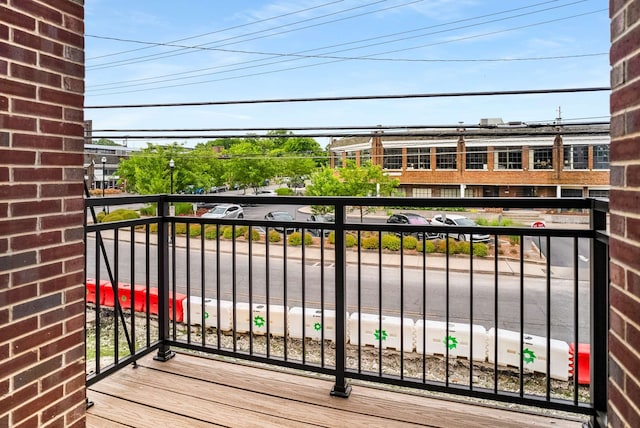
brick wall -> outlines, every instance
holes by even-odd
[[[609,345],[610,349],[609,372],[609,404],[608,415],[610,427],[636,427],[640,419],[640,95],[640,0],[611,0],[610,7],[612,47],[610,52],[612,93],[611,98],[611,191],[610,198],[611,220],[611,253],[610,324]]]
[[[85,407],[83,247],[83,175],[84,9],[82,0],[0,0],[0,306],[0,426],[84,426]]]

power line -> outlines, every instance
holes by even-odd
[[[323,97],[288,98],[278,99],[244,100],[226,101],[215,101],[171,103],[132,104],[110,105],[93,105],[85,106],[85,109],[101,109],[134,108],[177,107],[215,105],[265,104],[268,103],[288,103],[311,102],[342,101],[372,100],[427,98],[460,97],[522,95],[562,93],[582,93],[587,92],[610,91],[610,87],[592,87],[588,88],[569,88],[547,89],[519,90],[495,91],[463,92],[433,93],[411,94],[385,95],[347,96]]]

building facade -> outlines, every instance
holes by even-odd
[[[459,136],[452,135],[444,138],[436,136],[439,132],[429,131],[422,133],[419,137],[403,136],[389,136],[379,133],[370,138],[351,138],[333,141],[330,148],[332,167],[344,166],[349,160],[361,165],[367,162],[381,166],[386,173],[400,180],[400,188],[407,196],[422,197],[607,197],[609,189],[609,142],[608,129],[600,128],[590,132],[585,130],[580,133],[572,132],[569,136],[559,133],[537,131],[524,136],[522,130],[504,129],[489,130],[458,130]]]

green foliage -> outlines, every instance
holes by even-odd
[[[157,233],[158,231],[158,225],[157,223],[153,223],[149,225],[149,229],[150,233]]]
[[[285,187],[283,188],[279,188],[275,190],[276,194],[279,196],[291,196],[295,195],[295,193],[292,189]]]
[[[150,205],[143,207],[139,210],[141,215],[148,216],[155,216],[156,214],[156,204],[151,204],[153,205]]]
[[[356,245],[357,243],[357,239],[354,235],[347,233],[345,236],[345,246],[348,248],[350,248]]]
[[[382,237],[382,248],[385,249],[392,251],[399,251],[401,247],[401,241],[399,237],[394,234],[384,234]]]
[[[287,240],[288,243],[293,246],[298,246],[302,245],[302,233],[297,231],[290,234]],[[311,245],[313,241],[313,237],[310,233],[305,233],[304,237],[304,241],[305,245]]]
[[[107,214],[103,212],[98,213],[96,216],[99,222],[109,222],[126,220],[137,219],[141,217],[137,212],[133,210],[123,209],[117,209]]]
[[[424,252],[428,254],[433,253],[436,251],[436,244],[432,241],[429,240],[424,242],[423,247]]]
[[[242,225],[236,227],[236,231],[235,234],[237,238],[239,236],[246,237],[248,234],[249,227],[247,226]]]
[[[191,237],[195,237],[200,236],[201,232],[201,225],[197,224],[191,224],[189,227],[189,236]]]
[[[268,234],[268,238],[269,242],[276,243],[281,241],[282,240],[282,236],[278,232],[274,230],[270,230]]]
[[[185,223],[175,223],[175,234],[178,235],[185,235],[187,231],[187,228]]]
[[[449,246],[448,247],[448,253],[451,254],[455,254],[458,250],[458,242],[453,239],[454,238],[449,238],[448,241]],[[447,251],[447,241],[445,240],[438,240],[436,244],[436,251],[439,253],[446,253]]]
[[[259,241],[261,236],[259,232],[259,231],[254,228],[252,228],[251,231],[251,240],[254,241]],[[247,227],[247,230],[243,235],[247,240],[249,236],[249,230]]]
[[[335,243],[335,231],[332,231],[328,234],[327,239],[327,240],[329,244],[334,245]]]
[[[175,214],[178,215],[188,215],[193,214],[193,204],[191,203],[177,203],[173,206],[175,206]]]
[[[230,240],[234,238],[234,229],[232,226],[222,226],[221,229],[221,234],[224,239],[226,239]],[[236,229],[236,234],[235,236],[238,236],[237,231]]]
[[[457,241],[455,250],[452,254],[470,254],[470,242],[464,241],[462,242],[458,242]]]
[[[494,218],[490,220],[483,218],[476,218],[476,223],[481,226],[493,226],[491,227],[506,226],[504,227],[515,226],[519,224],[515,222],[509,218]]]
[[[99,223],[103,222],[104,217],[105,219],[106,213],[107,212],[101,211],[100,211],[96,213],[96,222]]]
[[[519,235],[510,235],[509,237],[509,241],[512,246],[515,246],[520,244],[520,239],[521,239]]]
[[[488,247],[486,244],[482,243],[478,243],[473,245],[473,255],[475,256],[482,257],[486,257],[488,254]]]
[[[403,238],[403,248],[407,250],[415,250],[417,246],[418,242],[418,239],[413,236],[407,236]]]
[[[361,241],[361,247],[364,249],[369,249],[371,250],[380,248],[379,247],[379,239],[377,235],[378,234],[374,235],[368,236],[362,238]]]
[[[218,229],[217,225],[209,225],[205,227],[204,234],[205,238],[211,240],[216,239],[218,235]]]

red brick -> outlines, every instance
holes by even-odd
[[[13,135],[14,141],[13,147],[19,148],[28,148],[52,150],[62,150],[62,139],[59,137],[42,135],[22,134],[17,133]]]
[[[0,238],[0,253],[5,253],[8,251],[9,245],[9,240],[5,238]]]
[[[68,304],[67,309],[71,311],[70,313],[73,313],[73,309],[78,305],[82,306],[85,295],[85,287],[84,283],[74,287],[70,287],[65,290],[65,300]],[[77,308],[79,314],[81,311],[82,307]]]
[[[626,183],[627,187],[640,187],[640,163],[635,165],[628,165],[626,171]]]
[[[83,153],[56,153],[52,152],[50,153],[42,153],[40,159],[41,157],[41,165],[48,166],[72,166],[81,165],[83,161]],[[75,195],[81,194],[81,191]]]
[[[5,167],[0,167],[0,182],[9,182],[10,180],[9,168]]]
[[[62,119],[62,114],[63,110],[61,107],[54,105],[24,100],[16,99],[13,103],[13,113],[18,113],[35,115],[39,117],[47,117],[57,119]]]
[[[629,270],[627,277],[626,284],[626,288],[628,292],[635,296],[640,296],[640,276],[633,272],[634,271]]]
[[[610,111],[617,112],[625,109],[629,109],[635,107],[637,102],[637,97],[635,96],[640,90],[640,81],[637,80],[624,86],[624,91],[619,90],[615,91],[611,94],[610,101]],[[640,33],[640,25],[637,28]]]
[[[64,237],[65,241],[73,241],[80,240],[84,239],[84,231],[83,227],[73,227],[69,228],[66,228],[64,232]],[[66,212],[73,211],[75,210],[71,210],[65,209]]]
[[[62,242],[62,235],[61,231],[51,231],[49,232],[36,233],[28,235],[21,235],[11,239],[11,246],[12,250],[17,251],[39,247],[51,246]]]
[[[626,421],[626,424],[616,425],[611,425],[609,422],[609,426],[620,426],[618,427],[626,426],[631,427],[636,425],[632,422],[640,420],[640,415],[632,406],[628,399],[619,389],[614,387],[615,388],[609,388],[608,392],[609,398],[609,403],[616,407],[618,415],[624,420]]]
[[[65,108],[64,111],[64,119],[66,120],[78,122],[82,122],[84,119],[84,111],[79,109],[69,108]]]
[[[61,169],[51,168],[13,168],[14,182],[33,182],[62,181]],[[59,139],[36,136],[35,140],[42,142],[42,148],[51,147],[45,144],[46,141],[59,141]]]
[[[56,292],[64,291],[70,287],[73,287],[83,283],[83,277],[81,273],[71,273],[61,277],[52,278],[45,281],[41,282],[39,289],[39,294],[41,295]]]
[[[14,392],[12,395],[0,398],[0,409],[3,409],[3,411],[10,409],[35,397],[38,395],[38,388],[35,384]],[[0,424],[0,426],[7,427],[10,425],[4,425]]]
[[[610,211],[637,212],[640,207],[640,192],[617,190],[612,189],[610,192]]]
[[[34,165],[36,157],[36,153],[32,151],[27,151],[12,149],[4,149],[0,148],[0,157],[5,165]]]
[[[74,378],[66,377],[67,381],[65,384],[65,390],[69,393],[80,390],[85,395],[84,389],[86,382],[85,366],[82,361],[82,359],[77,360],[71,360],[75,362],[74,366],[75,365],[79,365],[81,370]]]
[[[78,271],[82,271],[84,268],[84,257],[85,256],[81,255],[73,259],[68,259],[64,261],[64,271],[69,273]]]
[[[75,391],[74,393],[67,396],[59,402],[48,408],[43,412],[42,417],[43,422],[46,421],[52,421],[57,420],[62,416],[61,426],[65,427],[64,422],[64,415],[68,409],[73,407],[84,400],[85,400],[85,396],[83,391]],[[52,427],[55,425],[46,425],[47,427],[51,426]]]
[[[624,284],[625,280],[625,269],[619,265],[613,262],[611,263],[610,264],[610,280],[615,284]]]
[[[12,346],[13,355],[18,355],[33,348],[37,348],[42,349],[44,344],[51,341],[57,342],[57,338],[63,334],[61,323],[49,327],[37,329],[33,331],[29,334],[13,341]],[[51,355],[44,357],[40,354],[40,359],[48,358]]]
[[[83,94],[85,89],[84,82],[84,80],[69,77],[65,77],[63,80],[63,87],[64,89],[69,91]]]
[[[85,348],[84,344],[80,344],[74,348],[72,348],[64,354],[65,361],[74,361],[83,360],[85,357]]]
[[[83,132],[83,128],[81,124],[77,123],[72,123],[61,121],[57,121],[42,119],[40,119],[40,131],[47,134],[77,135],[79,135]]]
[[[38,24],[38,29],[40,33],[54,40],[59,41],[64,44],[68,44],[79,48],[83,48],[84,44],[84,38],[82,34],[79,34],[68,31],[63,28],[40,21]]]
[[[43,409],[62,398],[64,394],[62,385],[60,386],[40,395],[36,398],[11,412],[14,423],[19,422],[33,414],[39,412]]]
[[[8,40],[9,36],[9,30],[8,26],[1,24],[0,25],[0,39],[4,40]]]
[[[610,331],[622,338],[626,337],[626,323],[624,319],[618,311],[613,307],[609,312],[609,325]]]
[[[84,33],[84,21],[68,15],[65,15],[63,18],[64,22],[63,23],[64,27],[68,30],[75,33],[82,34]]]
[[[611,287],[610,292],[610,304],[612,308],[614,308],[627,318],[636,323],[640,320],[640,302],[633,298],[616,287]]]
[[[21,287],[13,287],[3,291],[0,291],[0,301],[3,306],[9,306],[18,303],[23,302],[34,297],[38,296],[37,286],[34,284],[28,284]],[[18,329],[24,325],[22,324],[18,324]]]
[[[37,56],[36,52],[14,45],[0,41],[0,50],[5,58],[10,58],[14,61],[16,61],[28,64],[37,64]]]
[[[60,331],[58,339],[39,348],[40,358],[48,358],[51,356],[63,353],[64,351],[84,343],[84,333],[80,331],[67,335],[63,336],[61,329]],[[60,382],[59,378],[55,381]]]
[[[40,265],[20,271],[12,273],[12,280],[14,285],[20,285],[37,281],[43,278],[62,274],[62,266],[59,262],[47,265]],[[14,309],[14,317],[15,315],[15,308]]]
[[[37,129],[37,119],[35,118],[23,116],[13,115],[0,114],[0,128],[35,132]]]
[[[61,87],[62,77],[58,74],[49,72],[39,69],[18,64],[12,64],[10,69],[12,77],[33,82],[37,82],[39,84],[60,88]],[[33,95],[25,98],[35,99],[35,92]]]
[[[38,92],[38,96],[41,101],[66,106],[77,108],[77,106],[82,105],[84,97],[80,94],[65,92],[60,90],[56,90],[48,88],[39,88]]]
[[[18,2],[12,2],[12,6],[25,12],[26,14],[35,16],[36,18],[40,18],[53,23],[58,24],[62,24],[62,14],[57,10],[36,2],[32,0],[21,0]]]
[[[15,373],[33,364],[38,360],[37,355],[37,351],[33,350],[33,351],[17,356],[15,356],[7,360],[0,361],[0,373],[3,373],[3,377],[11,373]],[[2,404],[4,400],[0,399],[0,409],[6,409],[11,408]],[[12,334],[17,337],[19,335],[14,332]],[[37,329],[37,325],[32,328]]]
[[[33,198],[37,196],[37,185],[19,185],[0,185],[0,199],[22,199]]]
[[[42,184],[40,190],[40,196],[44,198],[55,197],[73,197],[82,194],[83,188],[82,183],[76,182],[75,183],[57,184]]]
[[[18,30],[14,31],[13,41],[19,44],[33,49],[37,51],[45,52],[53,55],[62,56],[63,52],[63,45],[52,40],[44,38],[34,34]]]
[[[46,55],[40,53],[40,60],[39,65],[47,69],[62,73],[62,74],[80,77],[83,77],[84,69],[83,65],[77,63]]]
[[[66,426],[64,422],[64,415],[60,415],[52,419],[47,419],[46,421],[43,417],[41,422],[40,425],[43,428],[66,428]]]
[[[78,329],[83,329],[85,325],[84,314],[84,313],[81,314],[73,318],[67,319],[67,320],[65,324],[65,330],[68,331],[74,331]]]
[[[37,224],[37,218],[27,218],[25,219],[12,219],[4,221],[0,220],[0,236],[17,235],[23,233],[30,233],[36,230]]]
[[[48,216],[41,219],[41,226],[42,230],[59,229],[69,227],[74,227],[83,221],[83,213],[77,214],[71,214],[56,216]]]
[[[4,269],[11,270],[19,269],[37,263],[37,255],[35,251],[28,251],[30,252],[16,253],[11,253],[4,255],[0,256],[0,264]]]
[[[65,152],[69,152],[84,153],[84,138],[72,138],[68,136],[63,139],[64,149]],[[76,122],[80,123],[82,126],[82,120]]]
[[[40,252],[40,261],[45,263],[57,260],[59,260],[75,256],[79,254],[83,254],[84,248],[84,243],[80,242],[76,244],[68,244],[64,246],[51,248],[41,249]]]
[[[84,1],[55,0],[47,0],[47,2],[50,6],[74,17],[80,19],[84,19],[84,6],[83,8]]]
[[[61,212],[62,205],[60,200],[32,200],[25,202],[17,202],[12,204],[11,209],[11,215],[17,217],[21,216],[38,215],[54,213],[58,213]]]
[[[0,14],[4,23],[17,26],[29,30],[34,30],[35,28],[36,20],[32,18],[8,8],[0,6]]]
[[[9,102],[7,97],[3,96],[0,95],[0,111],[8,111]],[[9,134],[7,133],[2,133],[7,135]],[[7,144],[3,144],[1,145],[5,145]]]

